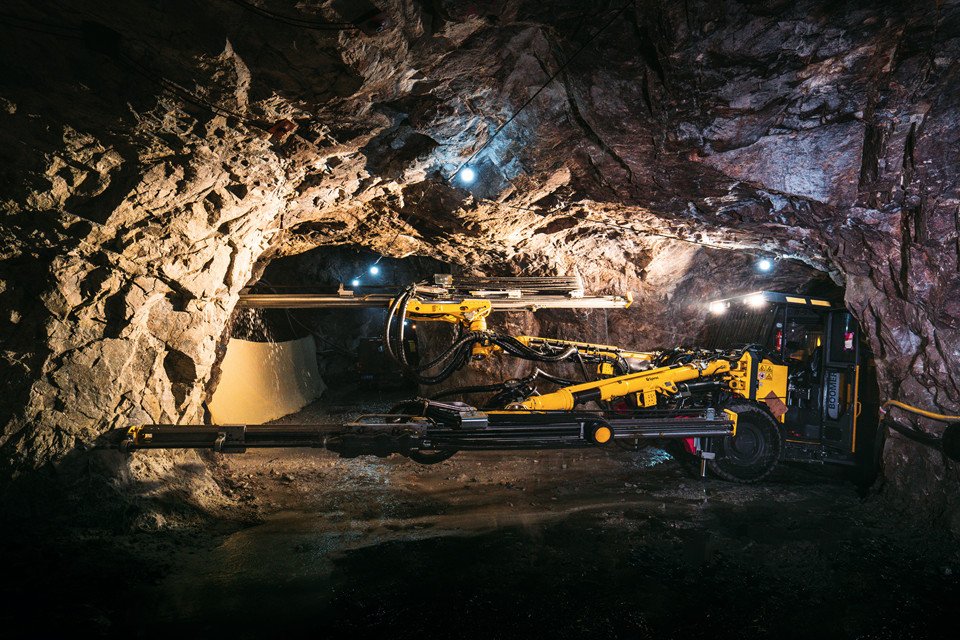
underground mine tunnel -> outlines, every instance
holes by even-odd
[[[7,0],[0,9],[0,193],[3,211],[0,257],[0,534],[3,571],[0,618],[4,637],[335,637],[914,638],[944,637],[960,592],[960,213],[960,7],[957,2],[560,0],[136,0],[125,2]]]

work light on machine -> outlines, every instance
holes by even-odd
[[[708,311],[713,314],[718,315],[725,313],[729,306],[729,303],[725,301],[715,301],[710,303],[708,307]]]

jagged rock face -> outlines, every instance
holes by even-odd
[[[646,312],[655,304],[711,288],[686,284],[695,276],[711,277],[719,289],[741,285],[749,252],[764,250],[800,261],[846,285],[846,297],[879,356],[882,394],[957,414],[960,403],[960,289],[958,201],[958,6],[954,1],[932,5],[769,1],[753,3],[434,2],[376,0],[392,24],[379,34],[305,29],[265,18],[234,3],[127,3],[106,13],[97,2],[79,1],[59,10],[17,1],[4,10],[30,19],[4,27],[0,123],[4,220],[0,294],[3,328],[2,452],[6,475],[61,459],[109,428],[132,420],[199,421],[238,292],[274,257],[332,244],[356,243],[390,256],[425,255],[473,268],[537,274],[580,272],[595,290],[637,289],[643,294],[623,336],[648,336],[677,329],[673,306],[659,317]],[[942,457],[897,439],[887,449],[892,495],[912,497],[921,491],[932,510],[957,509],[957,495]],[[315,20],[342,20],[343,3],[250,0],[258,6]],[[468,188],[449,177],[476,151],[477,182]],[[297,126],[292,134],[273,127],[286,119]]]

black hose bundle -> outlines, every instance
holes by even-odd
[[[384,329],[384,346],[390,358],[399,363],[401,362],[394,349],[393,321],[398,309],[403,305],[405,315],[406,305],[417,285],[411,285],[404,290],[389,306]],[[400,351],[403,350],[402,338],[403,334],[403,316],[400,320],[399,343]]]
[[[404,343],[406,315],[407,307],[416,290],[417,284],[409,286],[393,301],[388,309],[384,330],[384,346],[389,357],[399,365],[404,372],[419,383],[428,385],[437,384],[445,380],[462,367],[470,360],[473,346],[477,344],[496,345],[508,354],[522,359],[540,362],[560,362],[570,358],[577,353],[577,349],[572,346],[557,353],[544,353],[528,346],[511,336],[488,331],[464,331],[458,324],[458,335],[452,343],[430,362],[414,366],[410,361]]]
[[[438,400],[457,395],[468,395],[480,393],[485,393],[503,390],[512,381],[508,380],[500,383],[481,385],[470,385],[451,388],[434,394],[429,397],[430,400]]]
[[[709,360],[722,359],[733,363],[739,361],[747,351],[756,350],[760,352],[762,356],[766,357],[765,349],[760,344],[745,344],[738,348],[728,351],[681,347],[663,350],[651,361],[655,367],[659,367],[688,364],[696,360]]]
[[[564,361],[568,359],[577,353],[577,347],[571,346],[558,353],[543,353],[524,344],[512,336],[494,333],[490,333],[490,341],[500,347],[507,353],[516,357],[528,360],[554,363]]]
[[[498,402],[499,398],[505,394],[510,397],[507,402],[523,400],[536,390],[532,384],[538,379],[542,379],[562,387],[573,386],[576,382],[555,376],[536,367],[532,373],[522,378],[511,379],[498,383],[483,385],[473,385],[457,387],[442,391],[430,397],[431,401],[456,395],[466,395],[480,393],[499,392],[485,403],[485,407],[495,407],[506,402]]]

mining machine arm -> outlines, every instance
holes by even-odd
[[[225,453],[243,452],[250,448],[291,447],[325,448],[346,457],[400,454],[422,463],[440,462],[463,450],[517,450],[606,446],[614,443],[632,447],[649,440],[687,442],[687,455],[698,457],[701,468],[722,463],[713,444],[735,437],[744,415],[753,423],[774,422],[758,402],[747,400],[742,391],[757,386],[750,380],[757,354],[746,349],[732,353],[689,353],[647,370],[563,387],[551,393],[531,396],[500,409],[481,410],[464,403],[417,399],[403,403],[387,414],[366,415],[345,424],[313,425],[144,425],[131,427],[123,433],[119,445],[122,450],[173,448],[207,449]],[[589,407],[589,403],[630,398],[629,408],[612,411]],[[765,476],[753,468],[741,478],[734,467],[729,479],[749,481]],[[774,458],[765,465],[776,465]]]

